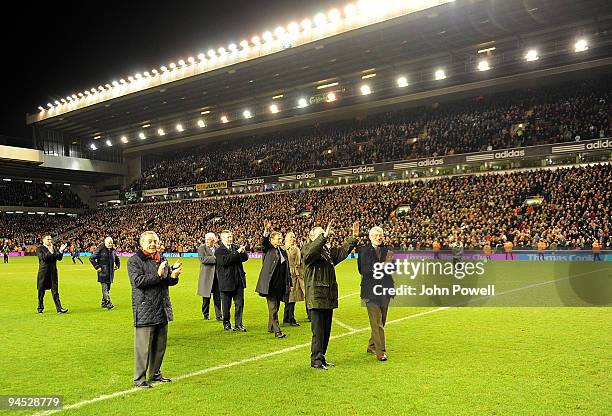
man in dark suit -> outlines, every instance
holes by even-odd
[[[313,228],[309,234],[309,240],[302,248],[306,303],[311,312],[312,323],[311,366],[317,369],[325,370],[334,364],[326,360],[326,353],[330,337],[334,309],[338,307],[338,286],[335,271],[335,266],[344,260],[357,244],[356,238],[359,232],[359,222],[354,222],[352,229],[352,234],[341,247],[331,249],[328,240],[333,232],[333,219],[325,230],[320,227]]]
[[[221,298],[216,270],[216,261],[215,252],[218,248],[217,244],[217,236],[213,233],[207,233],[205,236],[205,244],[197,248],[197,251],[200,262],[200,270],[198,282],[198,295],[202,297],[202,313],[205,320],[209,320],[210,300],[212,294],[214,304],[214,308],[217,321],[222,321],[221,304]]]
[[[102,291],[102,296],[101,307],[109,310],[115,308],[110,299],[110,289],[114,279],[114,272],[120,268],[120,258],[116,255],[112,237],[106,237],[103,244],[97,248],[90,258],[90,261],[94,268],[98,273],[98,281],[101,285]]]
[[[373,227],[369,233],[370,244],[358,247],[358,270],[362,277],[361,284],[361,297],[367,309],[371,330],[371,335],[367,349],[367,353],[374,354],[379,361],[387,361],[386,348],[386,342],[384,328],[387,318],[388,308],[391,297],[384,293],[384,289],[394,288],[394,284],[392,276],[383,272],[383,276],[374,277],[374,267],[375,263],[387,263],[392,261],[393,254],[388,247],[384,245],[384,232],[382,228],[378,227]]]
[[[246,328],[243,325],[242,319],[244,304],[244,290],[246,287],[246,276],[242,264],[249,259],[244,246],[238,247],[233,244],[233,236],[230,230],[225,230],[220,233],[222,243],[215,252],[216,262],[216,270],[219,283],[219,289],[221,293],[223,324],[226,331],[232,330],[230,319],[230,312],[232,300],[234,301],[235,307],[235,324],[234,331],[246,332]]]
[[[50,289],[53,297],[57,312],[61,314],[67,313],[69,310],[62,307],[58,290],[58,280],[57,261],[63,260],[63,253],[66,249],[66,244],[61,245],[59,249],[54,246],[53,241],[50,235],[45,235],[42,240],[43,244],[37,248],[37,254],[39,262],[39,269],[37,278],[38,300],[38,313],[43,313],[44,307],[44,301],[45,291]]]
[[[136,387],[147,388],[151,387],[150,382],[171,382],[171,379],[164,377],[161,372],[161,366],[165,354],[168,329],[168,323],[173,320],[173,312],[169,294],[169,287],[178,284],[179,277],[182,272],[182,264],[178,260],[171,268],[159,252],[160,247],[159,238],[154,231],[145,231],[139,238],[140,249],[127,261],[128,274],[132,288],[132,303],[134,322],[134,382]],[[147,368],[149,379],[147,383]]]
[[[264,254],[263,263],[256,288],[256,292],[261,296],[266,297],[269,314],[268,331],[275,334],[275,338],[283,338],[287,335],[282,332],[278,319],[278,312],[281,300],[287,300],[291,286],[291,279],[287,252],[281,247],[282,243],[282,234],[279,232],[271,231],[272,227],[270,221],[265,221],[262,248]]]

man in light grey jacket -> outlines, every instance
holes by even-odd
[[[217,243],[218,239],[214,233],[207,233],[205,236],[205,244],[200,246],[197,250],[200,263],[200,269],[198,285],[198,296],[202,296],[202,313],[205,320],[209,320],[210,300],[212,294],[214,305],[216,320],[222,322],[221,299],[216,272],[216,262],[215,251],[217,248]]]

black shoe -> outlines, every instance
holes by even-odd
[[[216,320],[222,322],[223,321],[222,317],[217,317]]]
[[[295,321],[289,324],[289,325],[293,327],[299,327],[301,326],[299,322]]]
[[[144,388],[152,388],[152,385],[151,385],[145,381],[141,381],[143,382],[135,382],[135,387]]]
[[[113,309],[115,306],[111,303],[109,304],[105,307],[109,310]]]
[[[335,367],[335,364],[331,362],[326,361],[324,364],[324,366],[329,367]]]
[[[210,320],[210,317],[208,316],[204,316],[204,320]]]
[[[224,326],[224,330],[227,331],[231,331],[232,329],[231,325],[229,324],[225,324]]]
[[[172,380],[163,376],[162,374],[159,374],[155,375],[148,380],[151,382],[158,382],[167,383],[172,382]]]
[[[238,326],[235,326],[233,330],[235,331],[242,332],[247,332],[246,328],[242,325]]]
[[[316,369],[323,370],[328,370],[328,368],[323,364],[311,364],[311,367]]]
[[[42,314],[44,309],[38,308],[37,311],[39,314]]]
[[[286,334],[282,332],[277,332],[276,334],[275,332],[275,337],[280,339],[281,338],[285,338],[286,336]]]
[[[68,313],[69,310],[66,308],[62,308],[57,311],[58,314],[63,314]]]

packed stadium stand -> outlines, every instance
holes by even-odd
[[[282,174],[319,169],[344,167],[381,162],[421,158],[560,142],[577,141],[610,136],[611,76],[560,84],[543,88],[517,90],[508,93],[474,97],[448,103],[435,103],[430,106],[375,115],[363,119],[317,125],[263,137],[254,137],[242,142],[231,142],[205,146],[176,153],[143,172],[142,177],[129,187],[134,190],[175,186],[204,182]]]
[[[589,249],[595,238],[608,248],[612,242],[610,235],[612,212],[612,164],[529,171],[511,173],[473,175],[369,185],[358,185],[326,189],[216,198],[101,209],[75,219],[41,216],[34,227],[27,215],[0,216],[0,229],[8,229],[11,237],[17,245],[33,243],[48,230],[72,231],[68,238],[80,247],[94,247],[107,236],[113,236],[120,251],[134,251],[137,247],[137,238],[144,229],[155,229],[161,234],[167,252],[194,252],[206,233],[229,229],[234,231],[236,239],[253,251],[259,248],[263,220],[270,219],[278,230],[295,232],[300,241],[304,241],[310,228],[334,219],[338,230],[335,243],[341,242],[348,232],[353,221],[361,221],[364,233],[370,226],[381,225],[388,233],[388,244],[403,250],[429,250],[436,239],[447,249],[451,242],[461,241],[466,248],[481,248],[487,240],[495,247],[510,239],[516,247],[531,248],[543,239],[549,247],[560,249]],[[530,199],[537,200],[536,204],[528,204]]]
[[[9,206],[16,207],[20,206],[35,207],[77,208],[81,209],[86,207],[77,194],[72,191],[69,186],[64,184],[38,183],[20,181],[16,181],[5,179],[0,184],[0,206]]]

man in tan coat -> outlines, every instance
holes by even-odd
[[[288,300],[285,304],[283,323],[293,326],[300,326],[299,322],[295,319],[295,302],[303,302],[305,298],[305,291],[304,282],[301,265],[301,252],[296,243],[295,233],[291,232],[288,232],[285,237],[285,245],[282,247],[287,251],[288,255],[292,285]],[[310,320],[310,313],[307,307],[306,310],[309,322]]]

